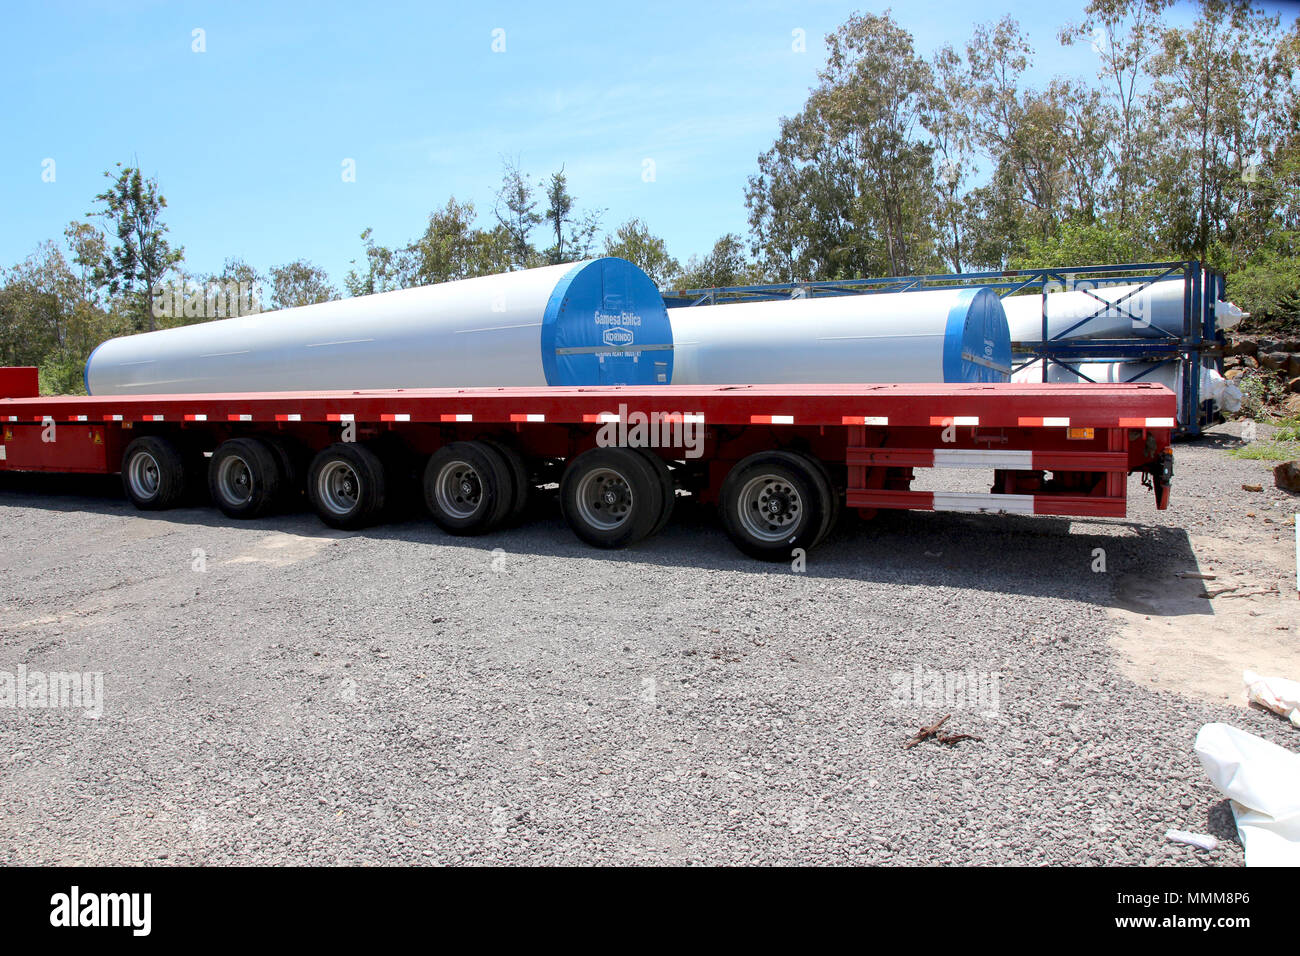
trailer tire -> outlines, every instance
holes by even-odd
[[[522,456],[513,447],[494,439],[482,439],[482,443],[495,450],[506,464],[511,476],[514,493],[511,506],[504,520],[505,524],[514,524],[522,519],[528,508],[532,489],[526,464]]]
[[[281,479],[279,491],[280,506],[287,509],[299,507],[301,498],[305,491],[304,477],[308,463],[304,452],[297,444],[276,436],[260,436],[256,439],[265,444],[275,457],[280,469]]]
[[[265,515],[280,502],[283,494],[284,470],[275,452],[268,444],[256,439],[238,438],[226,441],[213,453],[208,466],[208,490],[212,502],[228,517],[239,519],[251,519]]]
[[[511,514],[516,498],[515,479],[506,458],[492,445],[483,441],[454,442],[439,449],[430,459],[424,471],[423,484],[425,503],[435,522],[445,531],[454,535],[479,535],[494,531]]]
[[[663,511],[663,493],[658,474],[648,461],[633,449],[618,447],[602,447],[588,450],[572,460],[565,470],[560,483],[560,504],[565,521],[580,539],[592,546],[607,549],[624,548],[642,539],[652,532]]]
[[[736,464],[723,481],[719,496],[719,509],[727,534],[739,549],[754,558],[770,561],[789,561],[795,549],[813,549],[829,529],[832,510],[831,491],[817,464],[800,454],[779,451],[753,453]]]
[[[824,486],[825,499],[828,505],[825,514],[825,524],[812,546],[817,548],[838,525],[842,517],[843,510],[841,497],[837,490],[829,467],[818,458],[810,453],[802,452],[798,455],[805,459],[814,467],[821,478]]]
[[[661,457],[648,449],[639,448],[635,449],[651,466],[658,478],[662,493],[662,500],[660,514],[649,534],[651,537],[661,532],[668,524],[674,510],[676,499],[675,485],[671,470]]]
[[[366,447],[353,443],[336,443],[317,453],[308,470],[307,492],[313,508],[324,523],[332,527],[347,530],[362,528],[377,521],[385,507],[387,486],[385,468],[377,455]]]
[[[187,489],[187,470],[184,457],[181,452],[172,442],[158,436],[144,436],[131,442],[123,452],[121,476],[126,497],[140,510],[165,510],[182,503]]]

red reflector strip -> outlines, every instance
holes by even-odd
[[[951,425],[960,426],[979,426],[979,419],[977,416],[931,416],[929,421],[932,426],[947,426]]]
[[[473,420],[473,414],[458,413],[460,414],[440,414],[440,421],[445,422],[469,422]],[[513,415],[511,420],[514,420]]]
[[[1071,420],[1067,417],[1047,417],[1043,418],[1029,417],[1019,417],[1018,421],[1019,427],[1068,427]]]
[[[103,414],[103,420],[107,422],[112,421],[122,421],[124,417],[120,414]]]
[[[510,414],[510,422],[545,422],[545,415],[537,413],[529,413],[527,414]]]
[[[583,414],[583,421],[586,423],[618,423],[621,419],[617,413],[599,413],[597,414]]]
[[[207,414],[187,414],[183,416],[185,421],[207,421]]]
[[[394,414],[381,414],[380,418],[381,422],[408,422],[412,419],[409,413],[396,413]]]
[[[227,414],[227,421],[252,421],[252,414],[244,414]]]
[[[301,421],[301,414],[293,413],[295,414],[279,414],[275,415],[275,421],[288,422],[292,421],[294,422]]]
[[[78,422],[87,421],[87,415],[73,415],[68,417],[68,421],[74,422]]]
[[[794,417],[790,415],[750,415],[750,422],[753,424],[794,424]]]
[[[326,421],[343,422],[349,422],[354,421],[354,415],[350,413],[337,414],[331,413],[326,414]]]
[[[889,421],[888,417],[878,416],[842,416],[842,424],[847,425],[868,425],[883,426],[888,425]]]
[[[141,417],[145,421],[164,421],[164,415],[160,414],[147,414]]]

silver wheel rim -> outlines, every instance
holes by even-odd
[[[250,501],[254,492],[254,484],[252,471],[246,460],[236,455],[230,455],[222,459],[218,468],[217,481],[218,491],[225,503],[232,506],[244,505]]]
[[[797,526],[804,512],[804,504],[796,488],[786,479],[778,475],[763,475],[750,479],[741,489],[737,503],[739,519],[747,534],[761,542],[772,543],[786,540]]]
[[[361,492],[361,482],[356,472],[347,462],[336,460],[328,463],[321,470],[317,479],[317,490],[319,499],[326,509],[336,515],[347,515],[357,507]]]
[[[434,497],[440,511],[453,518],[468,519],[480,510],[483,502],[483,491],[481,478],[475,469],[465,461],[455,460],[446,463],[436,475],[434,485]]]
[[[612,530],[621,526],[628,520],[635,502],[630,485],[622,474],[606,467],[589,471],[579,482],[576,492],[576,504],[579,515],[585,523],[601,530]]]
[[[138,498],[144,500],[151,499],[157,495],[160,483],[160,468],[156,459],[149,452],[139,451],[133,455],[128,467],[128,478],[133,494]]]

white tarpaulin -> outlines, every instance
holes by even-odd
[[[1213,784],[1229,799],[1245,853],[1247,866],[1300,866],[1300,755],[1246,732],[1222,723],[1211,723],[1202,727],[1196,737],[1195,750]]]
[[[1289,719],[1294,726],[1300,727],[1300,682],[1278,677],[1262,677],[1252,671],[1245,670],[1243,676],[1248,703],[1255,703]]]

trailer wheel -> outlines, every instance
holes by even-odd
[[[596,547],[611,549],[625,547],[646,537],[654,528],[663,510],[663,494],[657,473],[645,459],[632,448],[609,447],[589,450],[573,459],[562,476],[560,487],[561,509],[567,524],[581,540]]]
[[[802,455],[787,452],[773,451],[753,454],[739,462],[729,472],[720,489],[719,505],[724,526],[733,543],[745,553],[761,560],[790,561],[792,551],[799,548],[812,549],[829,529],[833,508],[830,489],[816,464]]]
[[[661,457],[648,449],[640,448],[635,450],[649,462],[657,477],[662,491],[662,498],[660,514],[648,536],[657,535],[668,523],[671,518],[676,502],[676,490],[672,473],[667,464]]]
[[[181,502],[186,492],[187,484],[185,460],[180,450],[168,440],[155,436],[145,436],[130,442],[123,455],[121,473],[125,494],[139,510],[164,510],[175,506]]]
[[[301,448],[278,436],[261,436],[256,439],[265,444],[275,457],[281,474],[280,491],[280,504],[286,508],[297,508],[304,490],[303,478],[306,468],[306,456]]]
[[[506,464],[511,476],[514,492],[512,503],[504,521],[511,524],[521,520],[527,509],[532,490],[526,463],[520,454],[510,446],[494,439],[483,439],[482,443],[495,450]]]
[[[213,453],[208,469],[208,483],[211,500],[228,518],[249,519],[263,516],[280,501],[285,477],[283,468],[275,451],[265,443],[256,439],[240,438],[226,441]]]
[[[843,517],[844,505],[844,498],[837,489],[836,483],[830,468],[821,460],[809,453],[804,453],[800,456],[805,458],[816,467],[824,482],[827,498],[829,504],[826,517],[826,526],[813,546],[820,545],[840,523]]]
[[[516,500],[515,482],[509,463],[494,446],[482,441],[452,442],[441,448],[431,457],[425,470],[423,483],[425,502],[435,521],[443,530],[456,535],[480,535],[494,530],[510,515]]]
[[[332,527],[343,529],[361,528],[376,521],[384,509],[386,492],[386,477],[382,462],[371,450],[354,443],[335,443],[315,455],[308,472],[307,491],[311,504],[323,522]]]

